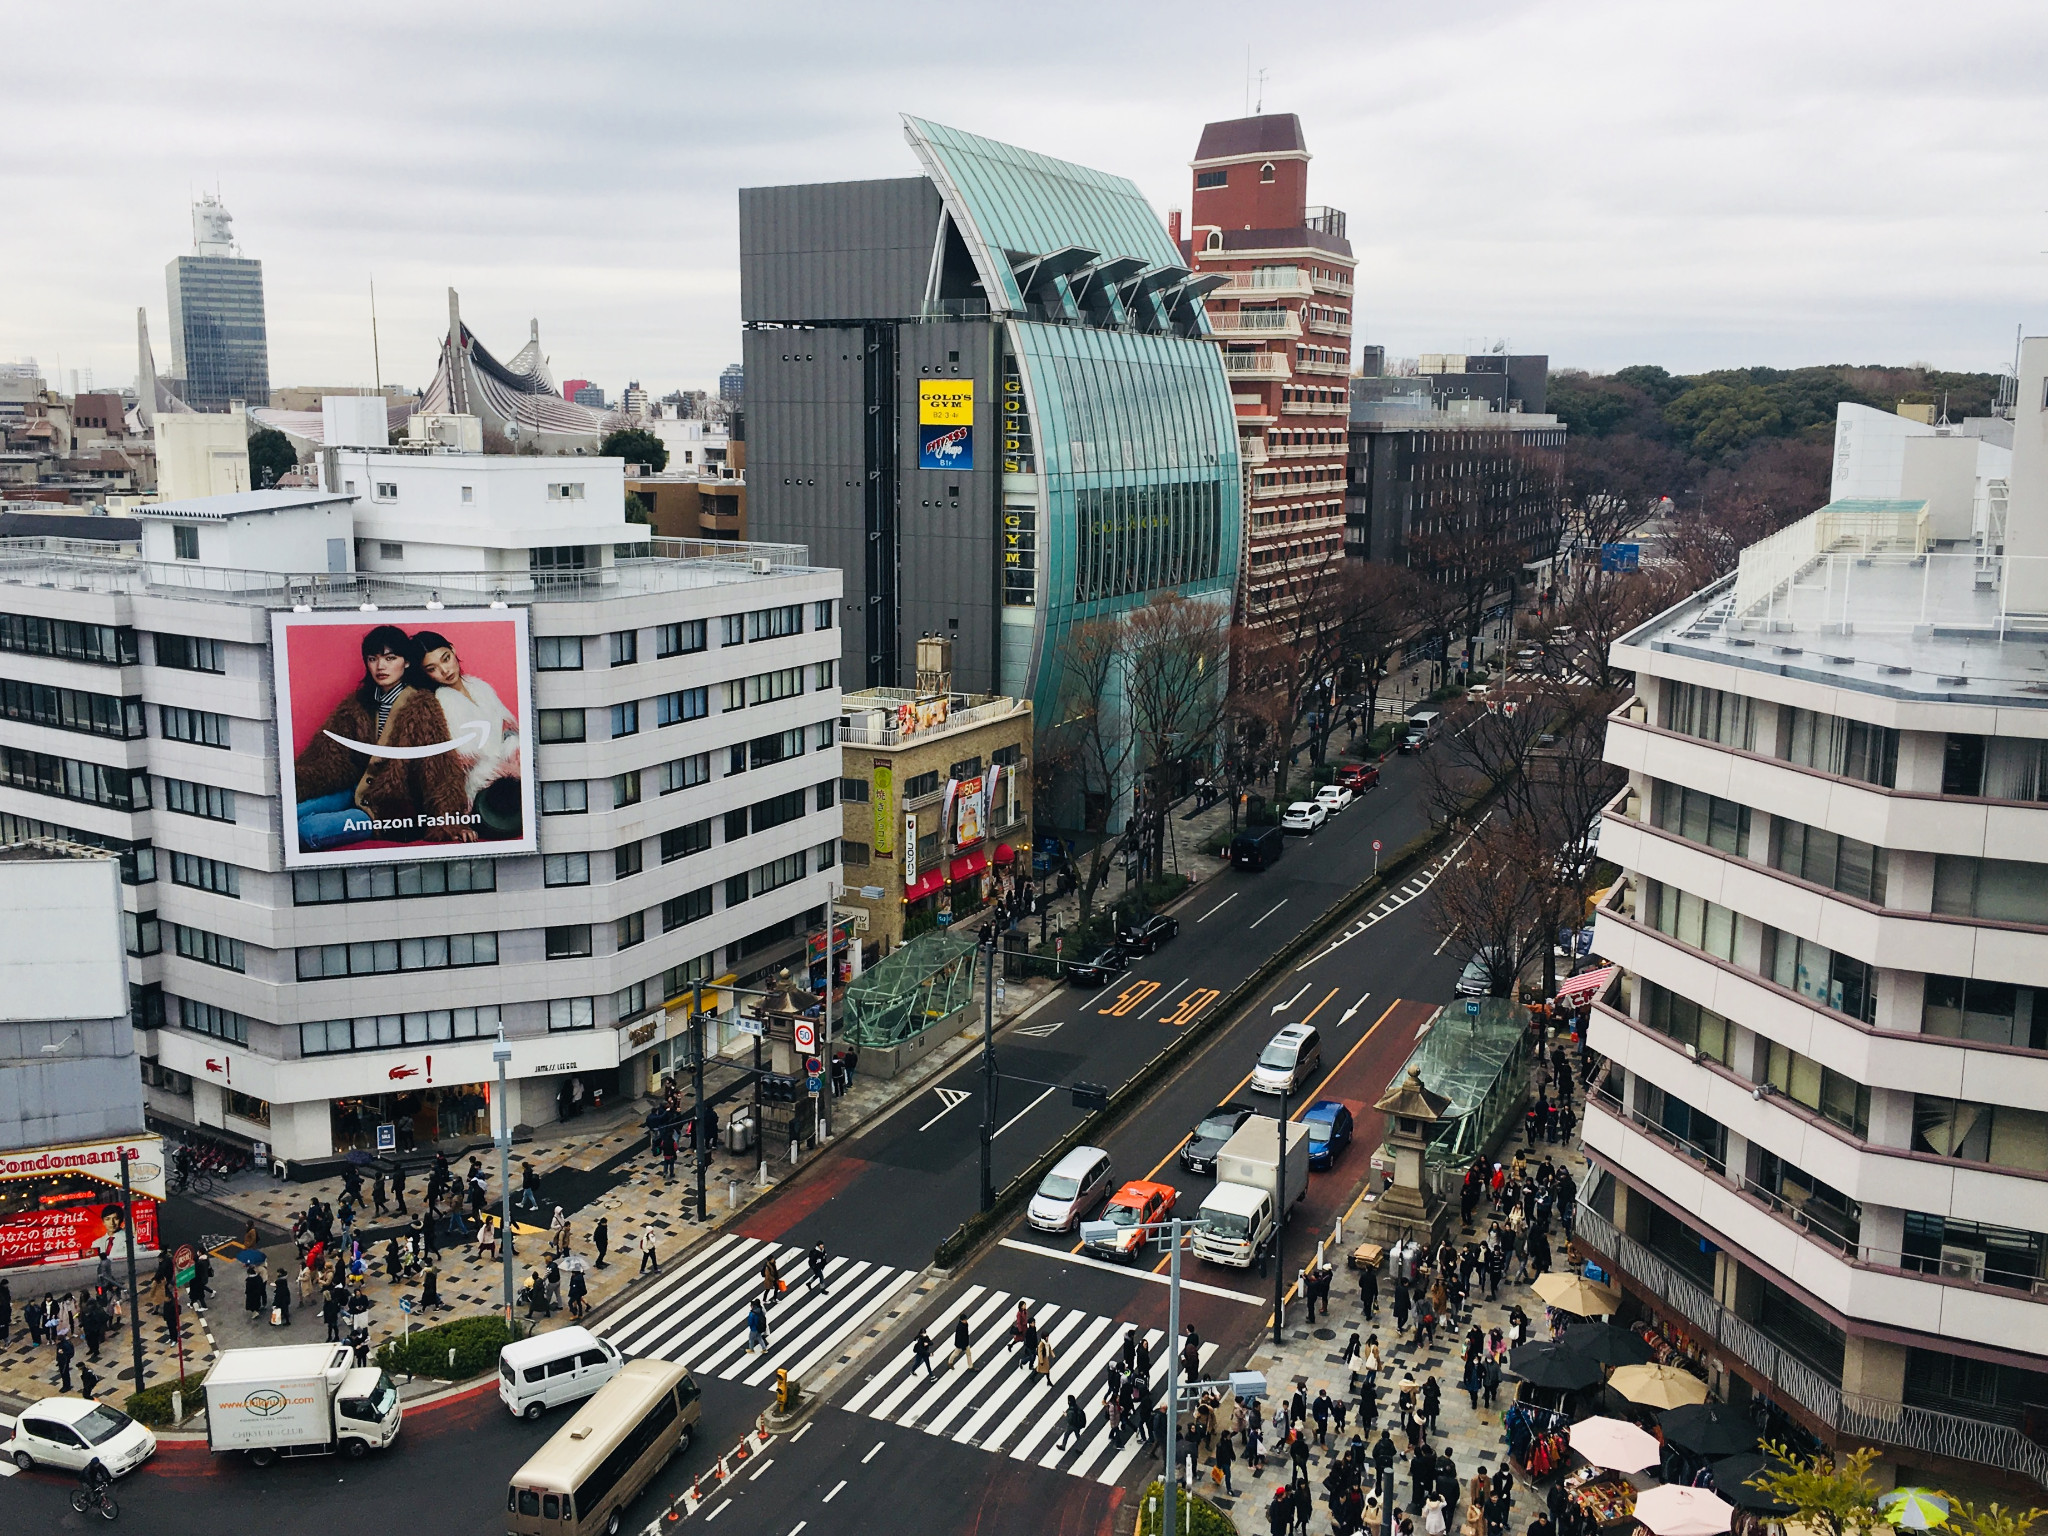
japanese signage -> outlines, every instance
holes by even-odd
[[[919,380],[919,468],[929,470],[966,471],[973,469],[973,381],[965,379],[925,380]]]
[[[894,852],[894,812],[893,767],[878,761],[873,766],[872,783],[873,852],[886,858]]]
[[[917,853],[918,825],[915,813],[906,813],[904,819],[903,837],[904,843],[904,880],[906,888],[915,884],[918,877]]]
[[[134,1194],[135,1236],[138,1249],[155,1249],[158,1241],[157,1201],[166,1194],[162,1141],[158,1136],[146,1135],[119,1141],[27,1150],[0,1155],[0,1269],[89,1259],[103,1253],[119,1257],[125,1223],[120,1198],[120,1153],[124,1148],[134,1154],[129,1163],[130,1186]]]
[[[956,846],[964,847],[981,841],[983,834],[984,801],[983,796],[983,778],[977,777],[961,783],[959,789]]]

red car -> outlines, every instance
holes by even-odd
[[[1380,770],[1377,765],[1359,764],[1346,764],[1339,769],[1339,782],[1355,794],[1377,787],[1380,780]]]
[[[1127,1182],[1111,1199],[1099,1218],[1119,1228],[1114,1244],[1088,1244],[1088,1251],[1109,1258],[1125,1261],[1135,1260],[1145,1249],[1148,1235],[1138,1230],[1142,1226],[1163,1220],[1172,1214],[1178,1194],[1172,1186],[1144,1180]]]

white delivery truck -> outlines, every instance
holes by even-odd
[[[1275,1207],[1279,1122],[1271,1116],[1248,1117],[1216,1156],[1217,1183],[1196,1214],[1199,1224],[1191,1245],[1198,1259],[1245,1269],[1259,1261],[1288,1210],[1307,1193],[1309,1139],[1307,1127],[1291,1119],[1286,1125],[1286,1155],[1277,1187],[1283,1199],[1277,1216]]]
[[[243,1451],[257,1466],[267,1466],[280,1457],[341,1453],[353,1458],[391,1445],[403,1420],[397,1389],[382,1369],[352,1367],[352,1350],[342,1345],[316,1344],[228,1350],[220,1357],[203,1384],[210,1451]]]

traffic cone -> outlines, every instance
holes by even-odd
[[[690,1497],[693,1503],[701,1503],[702,1499],[701,1486],[701,1473],[693,1478],[693,1482]]]
[[[733,1456],[736,1461],[744,1461],[749,1454],[745,1437],[737,1446]]]
[[[726,1480],[728,1476],[725,1465],[725,1458],[721,1455],[718,1460],[715,1472],[715,1479],[721,1483]]]
[[[757,1425],[757,1433],[760,1443],[765,1446],[768,1442],[770,1438],[769,1433],[765,1426]]]

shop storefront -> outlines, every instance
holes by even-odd
[[[438,1141],[473,1138],[490,1134],[490,1086],[477,1082],[330,1100],[333,1150],[338,1153],[360,1150],[409,1152]]]
[[[103,1253],[120,1262],[125,1259],[125,1221],[121,1199],[121,1151],[133,1152],[128,1164],[137,1251],[154,1253],[158,1246],[158,1202],[167,1196],[163,1139],[150,1133],[113,1141],[0,1152],[0,1271],[73,1265],[94,1265]]]

